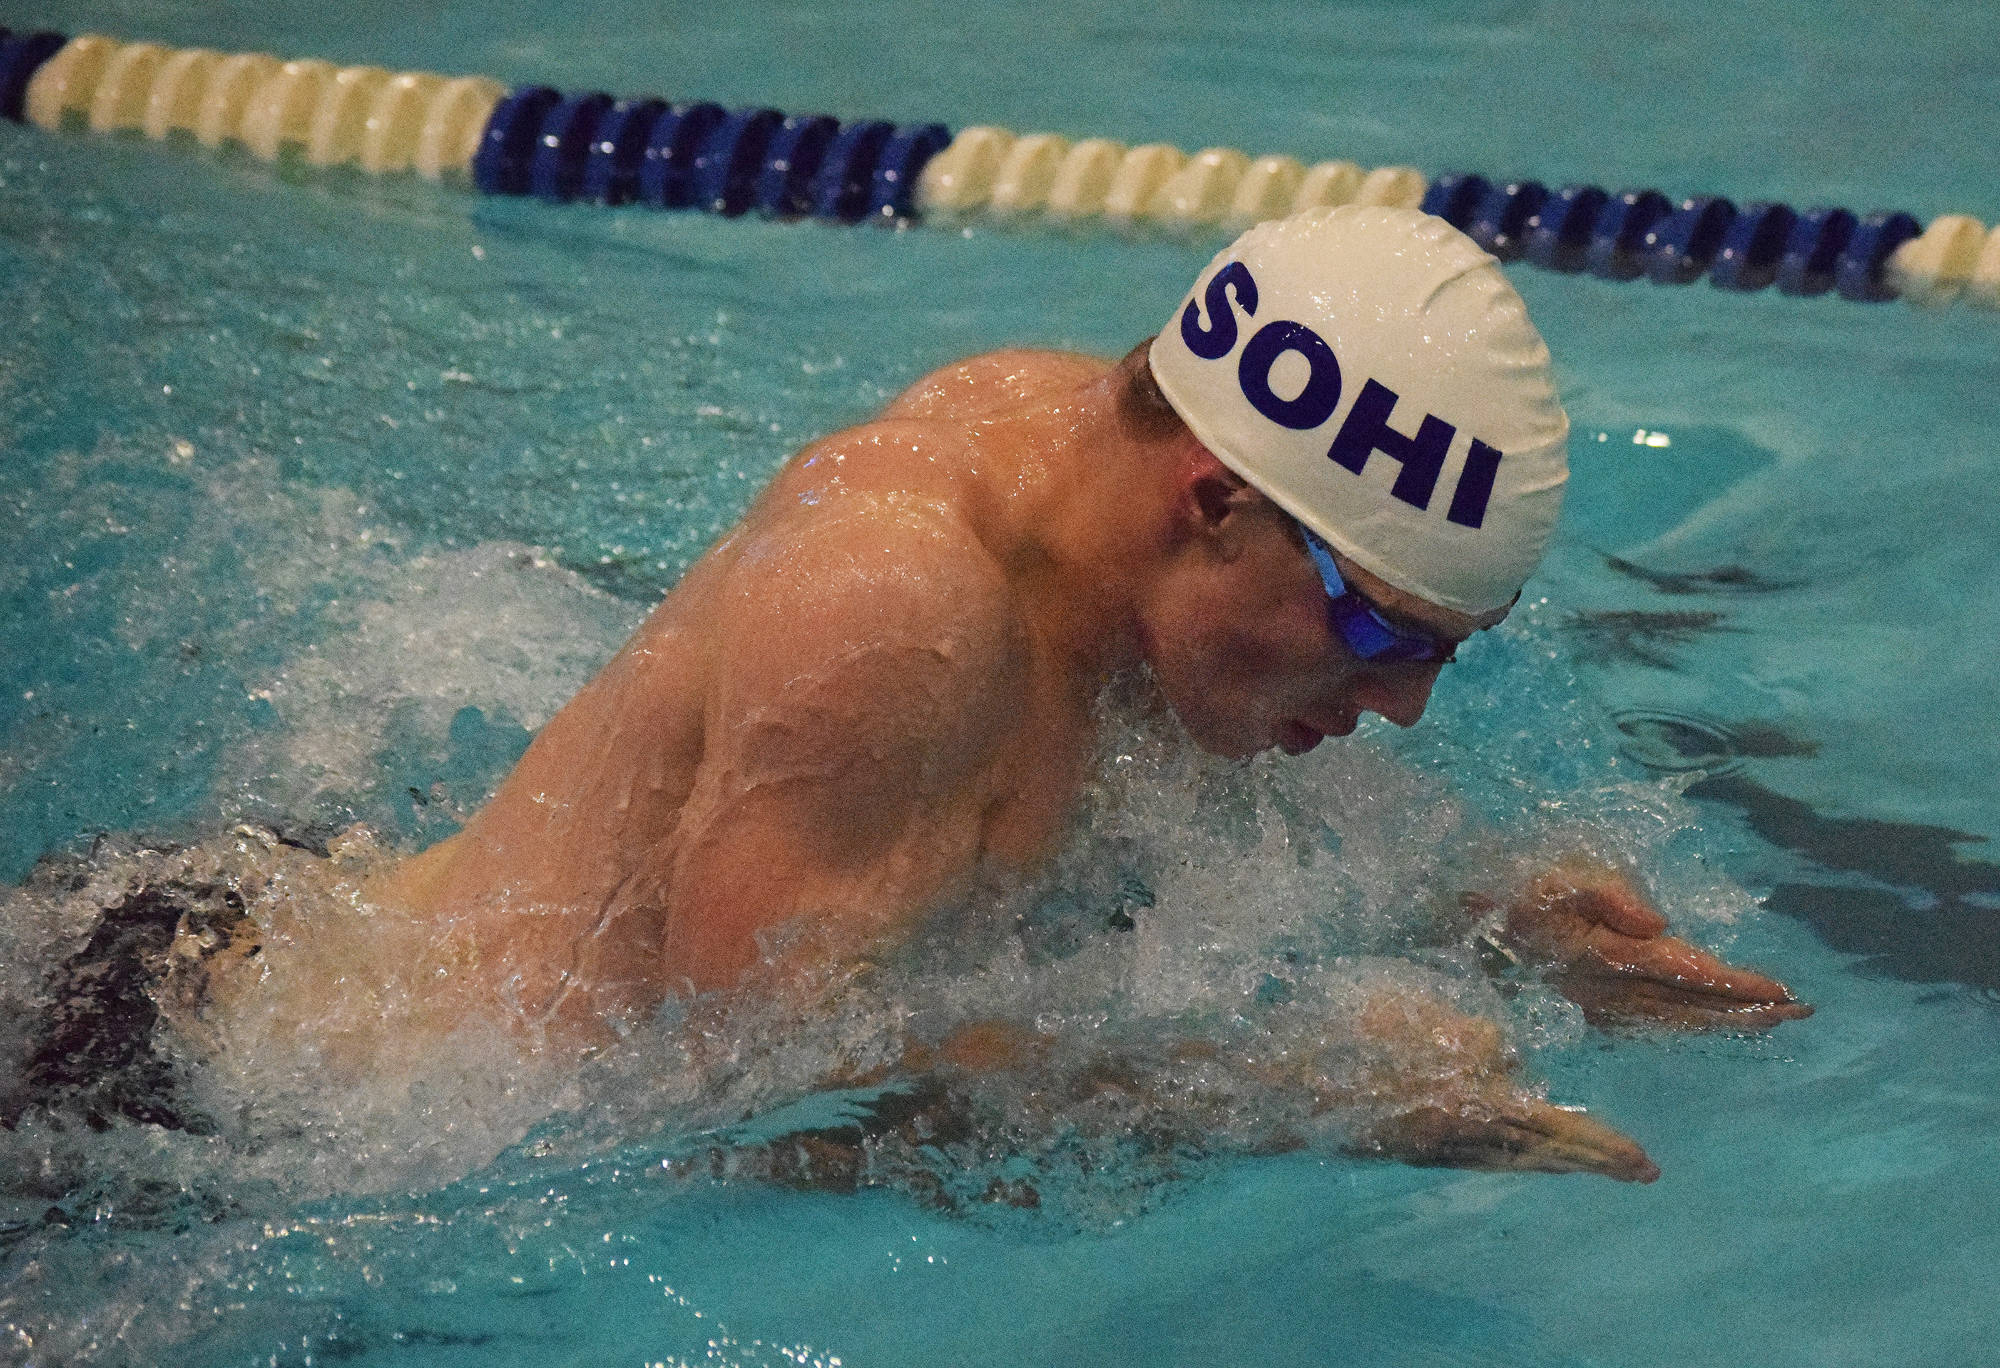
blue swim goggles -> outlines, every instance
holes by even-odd
[[[1308,551],[1328,593],[1328,618],[1335,633],[1357,658],[1373,663],[1451,663],[1458,643],[1441,639],[1420,630],[1395,624],[1359,593],[1349,588],[1337,569],[1331,547],[1301,523]]]

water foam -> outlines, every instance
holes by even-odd
[[[1437,1027],[1461,1013],[1493,1023],[1495,1057],[1527,1060],[1581,1038],[1576,1010],[1532,983],[1489,979],[1453,909],[1460,889],[1505,886],[1554,855],[1579,851],[1652,875],[1670,912],[1716,939],[1743,895],[1695,860],[1704,838],[1672,784],[1621,767],[1535,605],[1466,654],[1425,729],[1404,736],[1377,725],[1301,760],[1217,761],[1197,754],[1143,680],[1125,680],[1105,697],[1100,764],[1061,856],[1031,887],[988,891],[940,913],[910,944],[796,997],[734,1004],[674,1002],[587,1061],[542,1048],[501,1000],[439,1023],[440,982],[466,950],[457,928],[417,924],[363,895],[367,875],[453,826],[504,772],[522,742],[617,646],[637,613],[524,546],[414,547],[351,494],[299,487],[255,455],[209,463],[158,452],[212,512],[161,537],[179,572],[85,586],[141,662],[185,641],[238,667],[226,682],[250,713],[217,744],[214,781],[183,823],[184,843],[109,837],[0,897],[0,1094],[17,1087],[49,971],[86,941],[98,911],[139,885],[206,883],[237,889],[261,932],[258,974],[225,1014],[170,1010],[159,1039],[206,1134],[119,1122],[100,1132],[39,1112],[0,1136],[11,1318],[80,1363],[124,1356],[149,1306],[186,1306],[148,1331],[161,1346],[202,1331],[202,1307],[229,1304],[307,1230],[374,1231],[358,1248],[420,1259],[440,1222],[473,1230],[532,1226],[544,1194],[625,1159],[678,1187],[744,1180],[889,1186],[924,1204],[1054,1229],[1101,1228],[1135,1217],[1214,1163],[1303,1145],[1329,1153],[1413,1092],[1454,1086],[1471,1065]],[[949,1077],[945,1132],[892,1127],[817,1170],[797,1164],[798,1133],[831,1123],[784,1120],[833,1080],[865,1084],[852,1113],[910,1051],[933,1051],[969,1024],[997,1017],[1054,1043],[987,1078]],[[186,1252],[147,1268],[119,1262],[117,1231],[193,1233]],[[103,1319],[82,1328],[51,1280],[90,1288],[126,1338],[96,1350]],[[314,1276],[338,1285],[355,1271],[338,1257]],[[129,465],[138,454],[106,447],[96,468]],[[480,1205],[463,1185],[512,1193]]]
[[[365,899],[362,881],[395,857],[357,827],[322,858],[248,827],[174,851],[110,844],[8,896],[10,1021],[29,1021],[42,974],[86,937],[95,912],[132,886],[206,883],[237,889],[261,932],[260,969],[223,1015],[187,1013],[165,1026],[199,1109],[220,1119],[215,1136],[188,1139],[187,1189],[269,1187],[288,1201],[446,1182],[479,1167],[555,1116],[546,1144],[573,1155],[646,1138],[697,1136],[805,1095],[832,1079],[879,1075],[912,1048],[934,1049],[967,1024],[997,1017],[1057,1042],[1040,1062],[970,1092],[1008,1137],[1006,1161],[1088,1135],[1122,1144],[1148,1127],[1224,1154],[1341,1141],[1344,1116],[1321,1119],[1298,1068],[1335,1081],[1448,1067],[1420,1031],[1408,1044],[1368,1039],[1355,1023],[1385,999],[1419,1000],[1508,1023],[1528,1050],[1574,1041],[1577,1015],[1532,986],[1508,985],[1512,1006],[1481,971],[1452,894],[1508,879],[1530,858],[1505,829],[1378,737],[1328,747],[1306,761],[1219,762],[1197,754],[1140,682],[1107,699],[1102,764],[1061,858],[1031,887],[987,893],[941,912],[912,943],[801,998],[739,1004],[674,1003],[581,1069],[525,1032],[504,1001],[465,1001],[450,994],[470,952],[463,928],[423,924]],[[1639,865],[1688,823],[1668,790],[1618,782],[1598,798],[1614,810],[1594,826],[1569,809],[1527,827],[1529,848],[1587,848]],[[309,708],[303,725],[277,734],[286,755],[318,757],[317,781],[366,755],[345,720],[323,728]],[[15,1170],[79,1174],[105,1155],[93,1138],[30,1128],[0,1143],[41,1146]],[[292,698],[328,685],[333,661],[389,654],[400,633],[364,612],[350,653],[333,640]],[[1122,1070],[1117,1106],[1079,1083]],[[361,668],[358,690],[395,690],[394,670]],[[530,623],[542,591],[522,592]]]

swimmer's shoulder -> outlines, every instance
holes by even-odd
[[[839,517],[784,519],[762,528],[729,569],[712,646],[709,759],[737,793],[772,782],[800,784],[813,776],[838,777],[840,793],[828,796],[849,828],[868,813],[892,825],[915,818],[911,805],[941,804],[990,767],[1033,671],[1032,644],[1017,595],[996,559],[948,504],[852,499]]]
[[[880,420],[961,420],[1020,406],[1087,383],[1109,371],[1111,363],[1079,353],[1053,350],[1007,349],[972,356],[930,372],[903,391],[879,414]]]
[[[952,497],[909,489],[860,489],[828,506],[804,508],[762,521],[742,544],[732,566],[724,597],[741,604],[750,596],[772,605],[781,616],[817,609],[822,612],[844,611],[852,597],[895,593],[929,601],[946,617],[978,612],[1006,587],[1005,571]],[[920,604],[905,605],[914,614]]]
[[[1100,359],[1070,352],[1013,349],[980,354],[933,372],[911,386],[874,417],[809,444],[788,462],[753,507],[752,522],[797,504],[824,506],[842,502],[856,492],[904,490],[950,497],[968,452],[967,422],[1050,399],[1103,376],[1111,367]]]
[[[796,661],[883,651],[893,656],[933,655],[978,678],[1006,672],[1008,658],[1023,645],[1018,605],[1004,568],[953,500],[901,490],[852,493],[833,507],[803,508],[763,520],[738,548],[718,598],[730,607],[720,635],[756,651],[773,650]],[[737,660],[731,665],[761,673],[760,662]]]

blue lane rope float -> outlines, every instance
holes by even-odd
[[[15,121],[23,121],[27,84],[42,65],[67,42],[62,35],[46,32],[15,36],[0,27],[0,115]]]
[[[892,123],[586,92],[325,63],[0,28],[0,116],[52,130],[137,131],[157,140],[183,133],[210,147],[235,142],[256,156],[468,182],[482,193],[579,202],[845,222],[1033,216],[1225,231],[1307,208],[1352,203],[1418,207],[1447,219],[1500,259],[1605,278],[1684,286],[1706,276],[1717,288],[1877,301],[1898,297],[1933,306],[1964,298],[2000,309],[2000,232],[1967,215],[1944,214],[1925,226],[1908,213],[1809,208],[1699,196],[1675,201],[1654,188],[1620,190],[1453,173],[1428,179],[1413,169],[1202,150],[976,127]]]
[[[755,183],[754,198],[757,209],[766,214],[779,217],[802,216],[810,210],[809,189],[839,128],[838,122],[829,116],[792,116],[784,119],[767,144],[765,161]]]
[[[1891,263],[1901,249],[1924,238],[1925,230],[1906,212],[1879,212],[1862,218],[1843,208],[1816,208],[1799,214],[1783,204],[1756,203],[1739,210],[1729,199],[1713,196],[1690,197],[1676,206],[1657,190],[1630,190],[1614,196],[1595,186],[1568,186],[1552,194],[1535,181],[1496,185],[1475,174],[1454,174],[1433,181],[1421,207],[1453,223],[1502,260],[1525,255],[1544,267],[1626,281],[1643,275],[1658,284],[1687,285],[1707,274],[1721,288],[1747,292],[1775,284],[1787,294],[1814,295],[1834,289],[1850,301],[1875,302],[1897,297],[1924,262],[1913,251],[1892,272]],[[1945,216],[1945,233],[1963,242],[1963,216]],[[1961,247],[1952,265],[1979,266]],[[1961,287],[1972,282],[1973,269],[1958,276]],[[1933,267],[1927,274],[1933,282],[1944,274]]]
[[[479,191],[492,195],[519,195],[528,191],[530,165],[536,151],[543,120],[562,100],[555,88],[534,86],[512,91],[497,104],[489,117],[470,167],[471,180]]]
[[[1775,282],[1781,258],[1798,215],[1784,204],[1759,202],[1746,205],[1724,229],[1710,273],[1711,282],[1719,288],[1744,291],[1762,290]]]
[[[873,163],[892,132],[890,125],[879,121],[862,121],[843,125],[832,139],[809,190],[809,211],[817,216],[847,222],[859,220],[865,210]]]
[[[639,183],[640,202],[655,209],[684,209],[694,205],[691,171],[698,151],[710,131],[726,118],[726,112],[716,103],[699,102],[667,108],[645,132]]]

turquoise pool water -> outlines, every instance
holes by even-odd
[[[1158,735],[1115,733],[1135,760],[1080,836],[1023,968],[993,944],[801,1033],[727,1078],[690,1081],[658,1034],[577,1080],[541,1080],[462,1041],[451,1067],[325,1098],[301,1052],[241,1061],[203,1084],[244,1111],[215,1135],[0,1133],[0,1353],[19,1363],[740,1364],[1985,1364],[2000,1327],[2000,876],[1993,643],[2000,640],[1994,317],[1558,278],[1515,275],[1556,356],[1576,435],[1567,523],[1528,608],[1455,667],[1424,728],[1241,772],[1193,764]],[[1215,244],[1004,229],[876,231],[543,207],[4,125],[0,163],[0,880],[16,883],[53,852],[110,888],[140,837],[215,845],[240,820],[323,836],[359,819],[405,849],[445,833],[787,454],[947,358],[1010,342],[1118,352],[1156,327]],[[153,6],[8,2],[0,22],[612,89],[1508,174],[1999,217],[1990,155],[1970,137],[2000,93],[1992,9],[1704,3],[1606,18],[1587,5],[1127,6],[570,6]],[[1485,857],[1494,833],[1531,849],[1579,840],[1641,862],[1677,921],[1791,982],[1820,1012],[1763,1040],[1605,1038],[1534,992],[1479,1003],[1510,1024],[1532,1072],[1641,1139],[1665,1171],[1658,1185],[1408,1170],[1314,1153],[1254,1159],[1255,1122],[1225,1116],[1208,1151],[1165,1164],[1084,1142],[1093,1172],[1063,1162],[1083,1117],[1018,1129],[972,1172],[1041,1174],[1044,1208],[934,1210],[908,1180],[846,1198],[680,1171],[720,1123],[790,1105],[836,1043],[1010,984],[1055,1021],[1128,1033],[1241,977],[1259,937],[1325,932],[1310,958],[1399,947],[1411,905]],[[1134,946],[1057,954],[1062,914],[1123,860],[1156,886]],[[10,1058],[63,898],[6,895],[3,1047]]]

